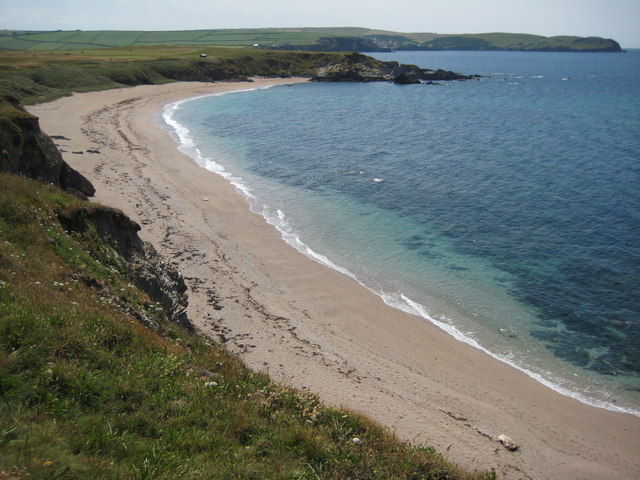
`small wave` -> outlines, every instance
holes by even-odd
[[[196,100],[209,97],[226,95],[226,94],[247,92],[272,88],[272,86],[266,86],[257,88],[243,89],[197,96],[171,103],[165,106],[162,113],[162,119],[173,131],[174,137],[177,141],[179,150],[192,158],[200,166],[223,177],[233,185],[237,191],[251,202],[255,197],[252,190],[247,185],[243,183],[242,178],[234,176],[223,167],[212,159],[204,156],[200,150],[196,146],[190,131],[187,127],[175,120],[174,116],[180,107],[186,103]]]
[[[428,313],[427,309],[422,305],[411,300],[403,294],[398,294],[404,303],[404,305],[390,298],[383,298],[387,304],[394,307],[423,318],[441,329],[456,339],[471,346],[512,367],[522,372],[547,387],[565,396],[570,397],[588,405],[622,413],[626,413],[640,417],[640,411],[629,408],[624,408],[609,402],[592,398],[562,386],[561,381],[557,380],[553,380],[553,376],[548,371],[543,374],[534,372],[520,365],[510,356],[496,354],[483,347],[474,339],[449,323],[436,319]]]
[[[323,255],[316,252],[300,239],[299,235],[295,232],[287,220],[283,210],[277,209],[277,219],[268,214],[268,209],[264,209],[262,213],[266,221],[280,232],[283,239],[286,243],[292,246],[297,250],[312,259],[357,281],[357,277],[347,269],[339,266]]]

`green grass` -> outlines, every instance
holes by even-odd
[[[460,471],[427,446],[412,446],[398,441],[384,429],[358,414],[322,406],[315,396],[271,383],[266,376],[248,371],[237,359],[207,340],[166,321],[163,311],[131,283],[113,246],[99,236],[91,225],[64,229],[60,219],[85,218],[77,213],[100,206],[83,202],[44,184],[0,173],[0,478],[173,479],[452,479],[495,478],[493,473],[474,475]],[[138,323],[130,312],[142,312],[160,326],[155,332]]]

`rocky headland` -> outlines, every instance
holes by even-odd
[[[311,80],[321,82],[393,82],[397,84],[417,84],[438,81],[468,80],[479,77],[476,75],[463,75],[452,71],[424,69],[412,64],[401,64],[395,61],[381,61],[359,53],[353,53],[336,60],[318,65],[316,73]]]

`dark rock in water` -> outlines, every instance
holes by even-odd
[[[390,62],[395,64],[391,72],[391,76],[393,79],[394,83],[415,84],[420,83],[423,78],[424,74],[424,70],[414,65],[408,64],[399,64],[396,62]]]
[[[333,57],[328,63],[319,65],[316,70],[316,74],[311,81],[334,82],[368,82],[391,81],[394,79],[393,71],[400,65],[396,62],[385,62],[357,53],[352,54],[339,57]]]
[[[422,83],[418,79],[412,78],[405,73],[401,73],[401,74],[394,78],[393,82],[396,84],[401,85],[418,84]]]
[[[0,171],[21,175],[40,180],[60,187],[72,193],[80,194],[80,196],[91,196],[95,195],[95,189],[89,180],[68,165],[63,159],[57,147],[51,138],[41,131],[37,118],[26,112],[18,102],[6,97],[0,98],[0,102],[9,110],[13,112],[6,115],[0,120]]]
[[[415,65],[401,64],[394,61],[385,62],[357,53],[339,57],[339,59],[334,58],[326,64],[320,65],[311,81],[332,82],[367,82],[392,81],[399,84],[414,84],[437,80],[441,81],[462,80],[467,80],[478,77],[476,75],[468,76],[449,71],[441,70],[434,71],[421,68]]]
[[[475,78],[479,78],[479,75],[464,75],[451,71],[439,69],[434,71],[425,69],[423,71],[424,75],[423,78],[424,80],[447,81],[466,80],[470,80]]]

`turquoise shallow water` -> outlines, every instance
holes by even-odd
[[[553,388],[592,404],[640,414],[640,193],[638,188],[640,140],[640,52],[601,54],[486,52],[407,52],[378,55],[384,59],[485,75],[481,80],[437,86],[398,86],[391,84],[305,84],[203,98],[170,106],[163,115],[180,139],[181,147],[203,165],[228,177],[250,201],[251,207],[281,231],[284,238],[308,255],[355,278],[395,306],[435,323],[459,338],[519,368]]]

